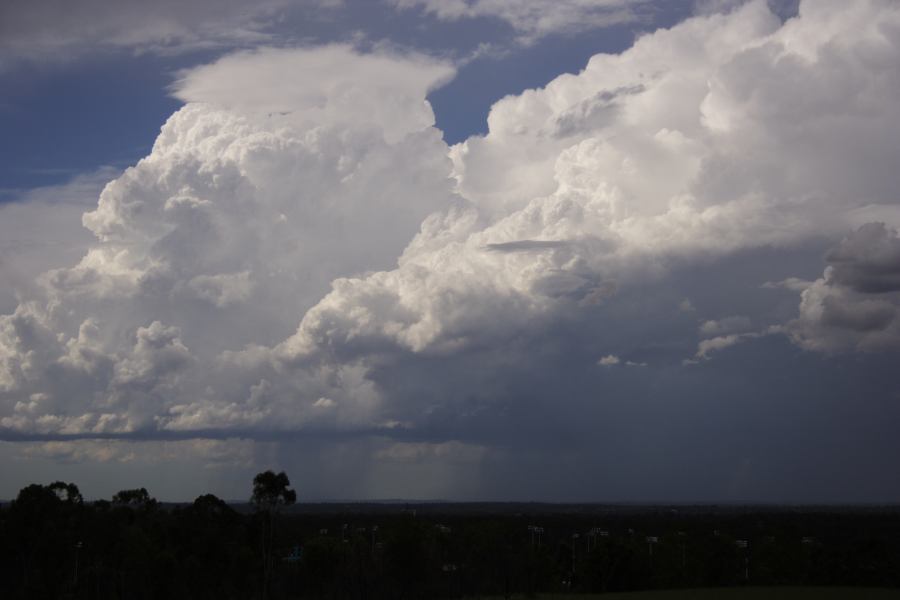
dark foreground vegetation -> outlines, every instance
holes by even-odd
[[[161,505],[143,489],[121,491],[109,501],[85,502],[74,484],[31,485],[21,490],[16,500],[0,508],[0,598],[82,598],[115,599],[196,598],[237,599],[267,598],[392,599],[529,596],[538,593],[605,593],[631,590],[780,585],[900,587],[900,511],[893,509],[684,507],[668,508],[517,504],[358,504],[296,505],[286,476],[269,472],[256,476],[251,504],[230,505],[209,494],[184,505]]]

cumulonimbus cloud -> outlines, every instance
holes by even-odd
[[[830,272],[803,292],[798,319],[784,328],[795,342],[809,349],[873,349],[882,343],[819,342],[834,326],[892,339],[896,337],[894,228],[900,221],[897,190],[900,78],[900,9],[888,1],[810,2],[784,24],[759,0],[727,14],[705,15],[641,38],[621,55],[596,55],[582,72],[496,103],[489,114],[489,132],[448,149],[436,128],[425,94],[453,74],[446,64],[416,56],[361,55],[343,46],[241,53],[184,74],[174,92],[188,103],[167,121],[151,153],[104,189],[96,209],[83,216],[97,241],[77,265],[41,275],[42,291],[22,300],[15,312],[0,318],[0,427],[10,435],[208,435],[212,432],[318,431],[413,436],[420,418],[452,408],[398,404],[372,370],[415,356],[451,363],[477,348],[504,348],[530,331],[536,338],[560,321],[594,320],[617,295],[664,280],[670,270],[700,267],[750,249],[770,246],[784,252],[815,239],[839,240],[874,214],[887,225],[865,225],[828,255]],[[727,321],[730,311],[708,316],[710,335],[741,335],[756,318]],[[853,293],[853,320],[826,318],[818,307],[846,308],[837,295]],[[603,353],[640,365],[613,347]],[[458,396],[465,396],[467,381],[453,380]],[[525,355],[503,350],[505,364]]]

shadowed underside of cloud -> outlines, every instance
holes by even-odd
[[[900,238],[896,229],[887,228],[884,223],[869,223],[857,229],[826,254],[828,266],[822,276],[802,291],[799,317],[788,324],[788,330],[793,340],[807,349],[830,352],[852,349],[863,351],[895,351],[900,348]]]
[[[448,65],[415,55],[359,54],[344,46],[240,53],[183,74],[173,92],[188,103],[168,120],[149,155],[108,185],[82,222],[97,238],[77,266],[46,271],[13,313],[0,317],[0,431],[5,439],[228,437],[325,436],[380,439],[427,446],[382,446],[373,456],[479,461],[494,442],[507,449],[526,442],[508,433],[508,421],[552,426],[561,440],[580,426],[565,402],[581,403],[600,381],[609,397],[633,378],[663,382],[673,371],[705,369],[737,345],[769,344],[782,333],[801,348],[825,352],[889,351],[898,344],[898,178],[900,114],[900,10],[894,2],[808,2],[784,24],[759,1],[727,13],[703,16],[641,38],[622,55],[596,55],[582,72],[497,102],[489,113],[489,133],[448,148],[435,128],[426,93],[454,74]],[[762,284],[821,272],[821,250],[827,245],[825,276],[803,287]],[[459,442],[435,455],[421,448]],[[692,357],[712,360],[682,367]],[[566,369],[551,366],[568,356]]]

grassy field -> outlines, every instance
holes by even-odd
[[[719,600],[859,600],[885,600],[900,599],[900,590],[891,589],[859,588],[781,587],[748,587],[742,588],[693,589],[686,590],[656,591],[599,594],[595,595],[557,594],[541,594],[534,600]],[[483,600],[502,600],[502,597],[492,597]],[[520,596],[513,596],[513,600],[525,600]]]

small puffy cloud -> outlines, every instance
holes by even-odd
[[[716,353],[741,343],[766,337],[785,333],[785,327],[781,325],[771,325],[760,330],[754,331],[746,331],[742,333],[726,333],[723,331],[713,337],[708,337],[699,341],[697,350],[693,358],[684,360],[682,364],[694,364],[702,360],[706,360],[710,359],[712,354]]]
[[[751,338],[758,336],[755,334],[728,334],[701,340],[698,347],[694,360],[709,359],[712,353],[718,352]]]
[[[615,355],[611,354],[603,357],[599,359],[597,364],[601,366],[608,367],[617,365],[621,362],[619,357]]]
[[[322,397],[313,403],[313,407],[325,409],[332,408],[336,406],[336,402],[330,398]]]
[[[780,281],[768,281],[763,284],[762,287],[768,289],[786,289],[795,292],[801,292],[810,286],[813,282],[794,277],[791,277]]]
[[[699,332],[702,337],[709,338],[731,334],[744,332],[752,328],[751,320],[745,316],[730,316],[717,320],[708,320],[703,322],[699,328]]]

